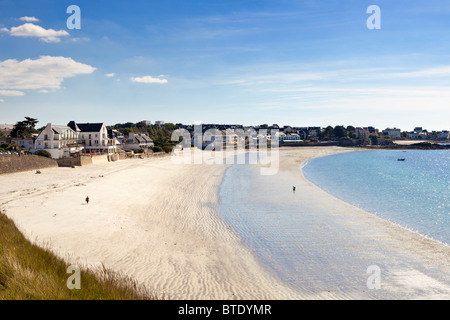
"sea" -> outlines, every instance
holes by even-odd
[[[248,165],[234,164],[227,169],[219,191],[218,212],[264,265],[291,286],[313,294],[327,292],[365,292],[363,298],[387,299],[400,297],[375,290],[367,290],[367,267],[375,264],[381,268],[400,269],[407,265],[418,270],[429,271],[416,261],[405,263],[404,257],[396,251],[386,252],[386,247],[366,236],[363,230],[342,228],[353,224],[345,215],[330,214],[335,208],[319,205],[305,194],[299,194],[292,191],[292,186],[299,184],[299,177],[290,173],[281,171],[275,176],[263,176],[258,169]],[[450,244],[450,156],[447,150],[378,150],[349,152],[307,160],[301,169],[306,179],[333,196],[386,220],[446,244]],[[358,253],[357,248],[368,248],[373,254]],[[436,272],[437,277],[444,279],[449,275]]]
[[[448,150],[379,150],[371,151],[346,153],[311,159],[303,169],[306,178],[327,192],[342,200],[401,226],[407,228],[444,243],[450,244],[450,154]]]

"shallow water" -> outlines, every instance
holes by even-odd
[[[376,264],[382,270],[425,270],[418,260],[405,258],[403,254],[391,249],[382,241],[383,233],[374,229],[369,231],[361,226],[365,218],[344,213],[349,210],[346,204],[336,201],[320,201],[324,195],[319,190],[306,194],[301,193],[302,185],[308,184],[300,176],[285,172],[281,172],[273,176],[263,176],[258,169],[245,165],[236,164],[228,168],[219,192],[220,198],[218,210],[223,218],[241,238],[243,242],[253,250],[260,261],[290,286],[312,294],[331,292],[345,298],[392,299],[417,297],[418,293],[398,290],[369,290],[367,286],[368,273],[367,268]],[[391,286],[396,275],[390,271],[383,273],[384,287]],[[448,275],[436,271],[426,270],[428,274],[435,272],[436,278],[445,279]],[[299,187],[295,193],[291,188],[295,185]],[[317,166],[321,164],[309,164]]]
[[[395,150],[381,150],[377,151],[356,152],[339,154],[310,160],[303,171],[306,178],[327,192],[345,201],[383,218],[450,245],[450,156],[448,150],[410,150],[406,152]],[[403,157],[406,161],[396,161]]]

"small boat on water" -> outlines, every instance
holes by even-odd
[[[405,158],[399,158],[398,161],[405,161]]]

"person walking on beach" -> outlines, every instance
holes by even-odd
[[[87,195],[86,200],[85,198],[87,205],[89,202],[89,197]]]
[[[296,187],[294,185],[293,187],[293,191],[295,192],[296,191]]]

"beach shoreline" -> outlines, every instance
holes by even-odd
[[[75,169],[69,168],[45,169],[40,176],[29,171],[1,176],[0,193],[0,210],[9,216],[29,239],[48,247],[61,256],[75,263],[92,266],[103,264],[108,268],[132,277],[156,294],[167,299],[330,299],[344,299],[361,298],[358,294],[342,292],[326,292],[314,293],[289,286],[262,264],[256,255],[221,217],[217,210],[219,202],[219,189],[228,165],[208,164],[174,164],[170,158],[127,160],[116,163],[99,164]],[[281,149],[282,156],[279,170],[298,175],[303,184],[298,186],[299,191],[319,193],[323,203],[337,203],[356,216],[373,215],[343,202],[326,193],[303,177],[300,167],[309,158],[351,151],[355,149],[335,147],[313,147],[305,148]],[[385,221],[374,222],[373,218],[368,218],[371,224],[377,224],[376,228],[382,228],[389,241],[383,239],[383,245],[398,246],[400,251],[414,251],[414,256],[421,256],[431,266],[448,271],[448,248],[443,247],[430,240],[425,240]],[[430,276],[408,269],[401,279],[393,277],[387,284],[397,291],[395,284],[401,283],[402,290],[408,290],[408,281],[423,284],[424,298],[445,298],[450,291],[448,283],[437,283]],[[91,199],[89,204],[84,204],[84,199],[88,194]]]

